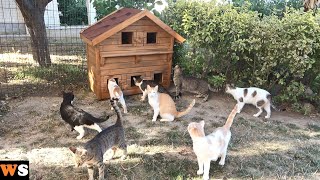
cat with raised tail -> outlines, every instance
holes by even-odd
[[[147,86],[153,87],[158,86],[158,92],[163,93],[169,94],[170,96],[170,93],[160,84],[152,80],[146,80],[142,78],[144,77],[136,77],[138,78],[133,77],[134,83],[135,85],[139,87],[143,94],[141,97],[140,101],[144,101],[147,95]]]
[[[108,87],[110,98],[110,99],[114,98],[119,99],[120,105],[121,103],[123,110],[124,108],[124,113],[127,113],[127,107],[124,99],[123,92],[122,92],[120,87],[118,85],[115,79],[113,78],[112,78],[108,80]]]
[[[148,84],[147,87],[148,101],[154,111],[154,113],[152,121],[156,121],[157,118],[160,113],[161,118],[163,118],[159,121],[172,121],[176,118],[182,117],[190,112],[192,108],[195,104],[195,98],[185,111],[179,112],[176,109],[176,107],[174,102],[171,97],[167,94],[158,92],[158,86],[152,87],[151,88]]]
[[[106,121],[109,117],[108,115],[106,119],[97,118],[88,113],[83,110],[72,105],[73,99],[74,101],[74,96],[73,92],[66,92],[62,91],[63,97],[63,102],[61,103],[60,110],[60,114],[63,120],[69,124],[71,128],[71,131],[75,130],[80,134],[75,138],[80,139],[84,136],[85,132],[84,127],[96,130],[100,133],[102,131],[101,127],[97,124]]]
[[[188,131],[192,139],[193,143],[193,148],[195,155],[196,153],[199,169],[196,174],[200,175],[203,174],[203,180],[209,180],[210,161],[216,161],[220,157],[219,165],[223,166],[225,164],[225,160],[227,153],[227,149],[229,142],[231,138],[231,133],[230,128],[233,122],[234,117],[237,113],[237,105],[235,105],[226,122],[224,126],[216,128],[212,133],[206,136],[204,131],[204,127],[205,121],[198,122],[200,123],[195,122],[191,122],[188,126]]]
[[[240,113],[242,109],[245,104],[251,104],[255,106],[260,110],[255,114],[252,116],[256,117],[260,116],[263,111],[263,108],[267,113],[268,114],[264,117],[266,118],[270,118],[271,114],[271,107],[272,107],[277,110],[279,110],[277,108],[273,106],[272,102],[271,95],[268,91],[255,87],[242,88],[236,87],[233,85],[227,84],[226,87],[226,93],[231,94],[236,101],[237,101],[238,107],[238,113]]]
[[[94,170],[93,166],[98,166],[99,172],[99,180],[104,180],[105,169],[105,165],[103,162],[103,156],[106,151],[112,150],[114,155],[117,148],[122,149],[123,153],[121,160],[125,159],[127,155],[127,147],[125,139],[125,134],[124,129],[122,124],[123,118],[120,110],[115,101],[118,99],[112,98],[110,101],[112,106],[117,114],[117,119],[115,124],[105,129],[94,137],[94,138],[87,142],[83,147],[79,148],[73,147],[68,148],[74,153],[74,157],[76,168],[85,164],[88,168],[89,180],[94,180]]]

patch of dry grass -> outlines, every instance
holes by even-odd
[[[235,119],[231,129],[232,135],[225,166],[221,167],[217,162],[212,162],[210,171],[211,179],[317,179],[320,163],[319,134],[318,123],[302,127],[295,124],[282,122],[276,119],[266,121],[256,118],[248,118],[239,114]],[[112,179],[202,179],[196,173],[198,167],[195,155],[192,150],[192,141],[186,129],[189,122],[194,121],[206,120],[205,129],[206,134],[211,133],[215,128],[224,124],[226,117],[225,113],[210,116],[210,122],[207,117],[210,111],[202,106],[195,109],[196,114],[185,117],[171,123],[151,122],[152,111],[146,102],[140,104],[134,96],[126,99],[129,106],[129,114],[124,115],[124,122],[128,147],[128,158],[122,162],[119,158],[122,151],[117,152],[115,159],[106,162],[106,177]],[[88,178],[87,169],[73,167],[72,153],[68,150],[68,146],[80,146],[98,133],[89,129],[83,140],[76,140],[77,132],[71,132],[69,128],[61,119],[58,109],[61,98],[58,98],[37,98],[37,101],[31,102],[34,98],[29,98],[15,103],[15,109],[6,114],[4,136],[0,137],[3,142],[0,152],[0,159],[29,159],[31,166],[31,179],[78,179],[83,180]],[[94,101],[89,92],[84,96],[80,96],[76,104],[89,107],[91,111],[99,109],[101,113],[108,109],[107,113],[112,115],[106,123],[110,124],[114,123],[116,117],[106,102]],[[183,104],[190,101],[181,101],[180,106],[184,108]],[[11,138],[12,142],[4,141]]]

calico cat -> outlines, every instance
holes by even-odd
[[[146,96],[147,96],[147,85],[151,86],[152,87],[158,86],[158,90],[161,94],[162,93],[170,94],[162,85],[152,80],[144,80],[143,78],[139,77],[137,78],[133,77],[134,83],[135,85],[139,87],[143,94],[140,101],[144,101]]]
[[[234,108],[228,118],[224,126],[216,128],[212,133],[206,136],[204,132],[204,126],[205,122],[203,120],[199,123],[193,122],[188,125],[188,131],[192,139],[193,143],[193,149],[195,154],[196,154],[199,167],[197,174],[199,175],[203,174],[203,180],[209,180],[210,161],[216,161],[220,157],[219,165],[224,165],[227,152],[227,149],[231,136],[230,128],[233,122],[234,117],[237,113],[237,104]]]
[[[184,77],[182,71],[182,70],[177,64],[174,68],[174,74],[173,81],[176,88],[176,94],[175,98],[179,98],[181,95],[181,91],[186,91],[197,94],[196,98],[197,97],[203,97],[203,102],[207,101],[209,96],[209,90],[213,91],[213,90],[210,86],[205,80],[193,77]]]
[[[195,98],[186,110],[182,112],[177,112],[175,104],[171,97],[167,94],[158,92],[158,86],[152,87],[151,88],[148,84],[147,86],[148,100],[149,104],[153,107],[154,113],[152,121],[156,121],[157,118],[159,114],[159,112],[162,119],[159,121],[172,121],[175,119],[174,118],[183,116],[190,112],[190,111],[195,104]]]
[[[112,78],[108,80],[108,88],[110,96],[110,99],[114,98],[119,99],[119,101],[121,104],[124,110],[124,113],[127,113],[127,108],[123,95],[123,93],[117,83],[114,78]]]
[[[74,96],[73,92],[66,92],[62,91],[63,97],[63,102],[61,103],[60,110],[60,114],[63,120],[68,123],[71,127],[71,131],[76,130],[80,134],[75,138],[80,139],[85,135],[84,127],[97,130],[99,132],[103,131],[102,130],[98,124],[95,123],[100,123],[106,121],[109,117],[108,115],[106,119],[103,119],[97,118],[79,108],[76,107],[72,105],[72,101],[74,100]]]
[[[258,113],[257,113],[252,116],[257,117],[263,112],[263,108],[267,113],[268,114],[264,117],[266,118],[270,118],[271,114],[271,107],[276,108],[272,105],[271,100],[271,94],[267,91],[266,90],[254,87],[244,88],[235,87],[232,85],[227,84],[226,87],[226,93],[231,94],[237,102],[238,106],[238,113],[240,113],[242,109],[245,104],[252,104],[256,106],[259,110]]]
[[[93,166],[97,164],[99,171],[99,180],[103,180],[105,175],[104,169],[103,156],[105,152],[111,149],[113,150],[113,156],[118,147],[123,150],[123,157],[122,155],[121,160],[125,159],[127,155],[127,147],[125,139],[125,134],[124,129],[122,123],[123,119],[122,118],[121,112],[115,101],[118,99],[112,98],[110,101],[112,106],[117,114],[117,120],[115,124],[105,129],[94,137],[94,138],[87,142],[82,148],[70,147],[69,148],[74,154],[75,163],[77,168],[85,163],[88,169],[89,180],[94,180],[93,174],[94,174]]]

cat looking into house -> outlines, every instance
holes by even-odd
[[[175,98],[179,98],[181,95],[182,94],[181,91],[186,91],[188,92],[197,94],[196,97],[203,97],[203,102],[207,101],[209,96],[209,90],[213,91],[209,84],[205,80],[193,77],[185,77],[183,74],[182,69],[178,66],[180,65],[176,65],[174,68],[174,74],[173,81],[176,88],[176,94]]]
[[[190,112],[192,108],[195,104],[195,98],[185,111],[179,112],[176,109],[175,103],[169,95],[164,93],[159,93],[158,90],[158,86],[152,87],[151,88],[148,84],[147,87],[148,101],[154,111],[154,113],[152,121],[156,121],[157,118],[160,113],[161,118],[163,118],[159,121],[173,121],[175,117],[176,118],[181,117],[185,115]]]
[[[120,87],[118,85],[115,79],[113,78],[112,78],[108,80],[108,89],[109,91],[110,99],[114,98],[119,99],[119,101],[122,106],[124,110],[124,113],[127,113],[127,107],[124,99],[123,92],[122,92]]]
[[[60,114],[63,120],[68,123],[71,127],[71,131],[76,130],[80,134],[75,138],[80,139],[84,136],[85,133],[84,128],[85,127],[96,130],[99,132],[103,131],[97,123],[100,123],[106,121],[109,117],[108,115],[106,119],[103,119],[97,118],[88,113],[83,110],[72,105],[72,101],[74,100],[74,96],[73,92],[66,92],[62,91],[63,97],[63,102],[61,103],[60,110]]]
[[[257,118],[263,112],[263,108],[267,113],[268,114],[264,117],[266,118],[270,118],[271,114],[271,107],[275,108],[276,109],[272,104],[271,99],[271,94],[267,91],[266,90],[254,87],[244,88],[235,87],[232,85],[227,84],[226,87],[226,93],[231,94],[237,102],[238,106],[238,113],[240,113],[242,109],[245,104],[251,104],[256,106],[259,110],[256,114],[252,115]]]
[[[111,149],[113,150],[113,156],[118,148],[123,150],[123,157],[122,155],[121,160],[125,159],[127,155],[127,147],[125,139],[125,134],[124,129],[122,124],[123,118],[120,110],[116,102],[117,99],[113,98],[110,101],[112,106],[117,114],[117,119],[115,124],[105,129],[98,134],[92,139],[86,143],[83,147],[79,148],[73,147],[68,147],[74,154],[74,158],[76,166],[77,167],[81,166],[85,164],[88,168],[89,180],[93,180],[94,178],[93,176],[94,172],[93,167],[94,165],[98,166],[99,172],[99,180],[104,180],[104,176],[105,172],[104,173],[105,166],[103,162],[103,156],[105,152]]]
[[[204,131],[204,127],[205,121],[198,122],[200,123],[195,122],[191,122],[188,126],[188,131],[192,139],[193,143],[193,148],[195,155],[196,153],[199,169],[196,174],[200,175],[203,174],[203,180],[209,180],[210,161],[216,161],[220,156],[221,158],[218,164],[223,166],[225,164],[225,160],[227,153],[227,149],[231,136],[230,128],[233,122],[233,120],[237,112],[237,105],[235,105],[226,122],[224,126],[216,128],[212,133],[206,136]]]
[[[140,101],[144,101],[146,96],[147,96],[147,85],[151,86],[152,87],[158,86],[158,90],[161,94],[162,93],[170,94],[162,85],[152,80],[145,80],[141,77],[136,78],[134,77],[133,76],[134,84],[139,87],[143,94]]]

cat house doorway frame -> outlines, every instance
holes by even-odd
[[[108,78],[117,78],[120,86],[126,96],[141,93],[137,86],[132,85],[132,77],[142,76],[144,79],[151,80],[157,79],[165,87],[170,87],[173,48],[174,42],[182,43],[186,40],[154,15],[147,10],[141,10],[129,8],[122,8],[110,14],[89,27],[80,32],[81,39],[86,43],[87,61],[89,87],[96,95],[99,100],[110,98],[107,87]]]

